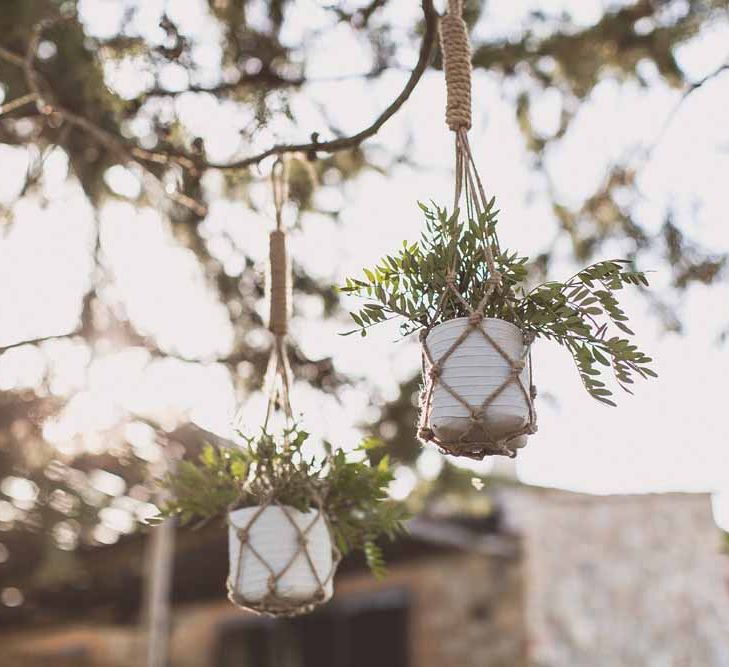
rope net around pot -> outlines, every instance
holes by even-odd
[[[317,606],[327,601],[331,596],[332,583],[340,558],[338,550],[332,545],[331,565],[323,575],[318,569],[310,551],[309,535],[321,521],[331,535],[331,529],[321,506],[314,509],[313,515],[303,527],[290,507],[277,502],[274,498],[270,499],[256,508],[254,512],[241,527],[229,522],[239,543],[238,556],[227,581],[228,597],[233,604],[245,609],[272,616],[294,616],[310,612]],[[276,567],[252,544],[251,534],[255,533],[256,525],[271,507],[278,509],[296,535],[297,548],[283,564]],[[284,593],[282,589],[286,576],[296,564],[304,562],[314,584],[304,597],[299,599]],[[250,569],[257,563],[267,571],[266,590],[263,595],[244,595],[241,590],[246,574],[246,562]]]
[[[232,562],[234,548],[230,550],[231,568],[227,581],[228,598],[236,606],[259,613],[275,616],[294,616],[308,612],[331,597],[333,580],[341,555],[332,538],[332,530],[316,489],[311,487],[311,497],[316,499],[315,504],[306,514],[277,501],[277,489],[272,489],[264,501],[240,523],[234,523],[229,512],[228,520],[232,539],[237,540],[237,560]],[[293,412],[290,400],[291,374],[286,348],[289,315],[291,308],[291,272],[282,220],[283,205],[287,197],[285,163],[279,158],[274,165],[272,173],[273,194],[276,213],[276,229],[271,232],[269,248],[269,274],[267,282],[269,305],[269,329],[273,335],[273,343],[266,380],[268,399],[264,430],[275,411],[282,411],[287,427],[293,426]],[[289,557],[276,565],[253,543],[273,509],[283,518],[283,531],[295,540],[295,547]],[[265,592],[247,596],[242,590],[248,570],[263,568],[266,574]],[[309,578],[308,590],[302,595],[292,596],[287,589],[287,578],[294,574],[294,569],[299,579],[303,575]],[[326,535],[331,554],[314,553],[312,544]],[[324,571],[316,565],[319,560],[324,563]],[[283,447],[290,447],[285,436]],[[286,534],[279,536],[283,544]]]
[[[435,355],[427,339],[435,325],[431,325],[420,332],[422,352],[423,389],[420,400],[419,438],[425,442],[433,442],[448,454],[480,459],[488,455],[502,455],[513,457],[524,443],[524,437],[537,431],[534,401],[536,391],[532,382],[531,356],[530,352],[533,336],[522,333],[523,344],[521,353],[516,355],[507,351],[489,330],[484,316],[489,300],[499,291],[510,306],[510,299],[494,260],[494,250],[498,251],[498,241],[494,233],[483,240],[482,251],[488,274],[485,293],[476,307],[472,307],[457,287],[457,252],[446,278],[446,288],[439,303],[433,323],[451,302],[462,307],[469,313],[466,326],[441,355]],[[471,152],[468,135],[471,124],[471,53],[467,28],[462,16],[461,0],[449,0],[448,13],[441,19],[440,34],[447,91],[446,122],[455,135],[455,185],[454,212],[463,198],[469,219],[487,212],[489,204]],[[455,355],[470,337],[476,337],[508,367],[504,379],[475,404],[443,377]],[[432,421],[434,395],[437,389],[443,390],[461,406],[467,414],[468,426],[456,437],[438,435]],[[488,413],[496,401],[513,388],[524,403],[525,420],[506,432],[494,433]],[[518,316],[511,308],[513,319],[520,323]]]

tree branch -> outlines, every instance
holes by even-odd
[[[0,355],[1,355],[10,350],[16,348],[26,345],[37,345],[47,341],[65,339],[70,338],[78,334],[77,328],[67,333],[56,334],[18,341],[4,346],[0,346]]]
[[[433,0],[422,0],[425,28],[417,63],[403,89],[391,104],[367,127],[353,135],[322,142],[316,140],[306,143],[276,145],[258,154],[228,163],[215,163],[206,161],[200,157],[182,152],[156,152],[129,145],[110,132],[100,127],[85,117],[44,99],[40,92],[42,80],[33,66],[36,47],[41,34],[47,23],[43,22],[35,29],[24,58],[0,46],[0,58],[23,68],[30,91],[38,94],[42,113],[47,114],[56,113],[69,123],[86,131],[92,139],[119,155],[127,161],[132,159],[139,163],[176,164],[189,171],[198,172],[207,169],[241,169],[259,163],[267,157],[289,153],[310,153],[323,152],[330,153],[353,148],[374,135],[405,103],[419,82],[428,66],[437,35],[438,15],[433,6]],[[204,215],[204,206],[183,196],[185,200],[178,202]]]
[[[37,100],[37,95],[31,92],[4,104],[0,105],[0,116],[11,112],[25,105]]]
[[[171,199],[202,217],[207,214],[207,208],[201,203],[181,192],[170,192],[166,190],[156,175],[143,163],[168,164],[175,164],[195,174],[198,170],[193,158],[182,154],[154,152],[126,143],[113,133],[104,129],[87,118],[56,103],[53,97],[51,86],[34,67],[38,45],[44,31],[59,19],[40,21],[33,29],[24,58],[0,45],[0,59],[23,69],[26,84],[30,92],[26,97],[33,97],[40,113],[46,117],[57,115],[69,124],[85,131],[94,141],[119,157],[122,163],[135,162],[142,168],[147,176]]]
[[[224,169],[239,169],[254,165],[269,157],[290,153],[309,153],[324,152],[331,153],[356,147],[369,138],[375,135],[379,130],[403,105],[417,85],[430,62],[433,46],[437,36],[438,15],[434,8],[432,0],[423,0],[422,5],[425,22],[425,28],[418,61],[402,91],[395,99],[376,119],[371,125],[353,135],[322,142],[314,141],[307,143],[276,145],[258,154],[228,163],[219,163],[205,162],[201,168]]]
[[[721,66],[701,79],[690,84],[685,88],[682,94],[663,122],[658,133],[650,145],[641,151],[638,158],[638,162],[645,165],[662,142],[664,138],[687,99],[695,92],[713,80],[724,72],[729,70],[729,57]]]
[[[724,72],[729,70],[729,57],[725,62],[715,70],[697,81],[692,83],[686,87],[681,97],[667,118],[663,129],[663,133],[673,120],[677,113],[688,97]]]
[[[425,28],[417,63],[400,94],[368,127],[353,135],[320,142],[316,133],[312,133],[312,142],[306,143],[276,145],[258,154],[226,163],[211,163],[202,156],[180,151],[159,152],[151,151],[125,141],[87,118],[56,103],[53,98],[52,87],[35,68],[35,59],[38,45],[45,30],[59,19],[42,20],[34,27],[23,57],[0,45],[0,59],[23,69],[29,93],[27,100],[32,96],[41,114],[47,117],[56,115],[70,125],[85,131],[91,139],[119,157],[122,163],[136,162],[154,184],[162,189],[166,196],[201,217],[207,214],[207,206],[182,192],[170,191],[164,188],[158,177],[145,163],[177,165],[195,176],[207,169],[229,170],[242,169],[259,163],[267,157],[289,153],[304,153],[309,156],[315,156],[317,152],[331,153],[356,147],[375,134],[405,103],[421,79],[430,62],[433,46],[436,40],[439,15],[433,7],[433,0],[422,0]],[[372,12],[382,3],[376,1],[372,3]]]
[[[136,107],[144,103],[147,99],[156,98],[177,97],[186,93],[221,95],[228,93],[233,93],[247,86],[258,85],[265,85],[271,88],[298,88],[309,82],[305,78],[301,77],[293,79],[288,79],[268,70],[262,70],[258,73],[249,75],[243,74],[235,82],[226,82],[211,86],[191,85],[184,89],[173,91],[157,86],[142,93],[130,102]]]
[[[307,84],[335,83],[344,81],[359,80],[372,80],[380,76],[386,71],[411,71],[396,64],[392,65],[378,64],[370,70],[361,73],[325,76],[313,78],[285,78],[269,70],[263,70],[259,73],[251,75],[243,74],[234,82],[225,82],[210,86],[192,85],[180,90],[170,90],[157,86],[145,91],[135,98],[129,101],[129,105],[136,111],[149,99],[162,98],[176,98],[187,93],[198,94],[210,94],[214,96],[221,96],[234,93],[248,86],[261,85],[268,86],[271,90],[279,88],[300,88]]]

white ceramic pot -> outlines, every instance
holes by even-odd
[[[480,407],[488,395],[494,392],[512,372],[511,365],[486,339],[481,333],[474,329],[442,364],[441,378],[473,408]],[[472,427],[469,410],[462,404],[436,380],[431,401],[431,408],[428,424],[439,440],[452,443],[468,432],[467,440],[472,442],[484,437],[483,430]],[[483,421],[492,440],[504,439],[528,425],[530,416],[529,403],[516,382],[511,382],[486,409]],[[522,331],[513,324],[494,318],[484,318],[480,325],[513,360],[521,360],[525,350]],[[463,317],[447,321],[434,327],[427,336],[426,344],[435,363],[441,359],[464,330],[469,327],[468,318]],[[527,363],[519,376],[528,393],[531,383],[529,367]],[[519,436],[521,440],[512,442],[514,449],[526,445],[526,436]]]
[[[276,574],[285,571],[276,584],[276,596],[293,603],[323,602],[331,598],[333,591],[333,548],[331,535],[323,514],[315,510],[302,512],[287,506],[286,511],[292,520],[286,516],[282,507],[270,504],[251,522],[260,507],[252,507],[235,510],[229,513],[229,556],[230,566],[228,584],[231,595],[238,602],[252,604],[263,601],[269,592],[269,580],[271,573],[262,560],[266,562]],[[299,551],[299,534],[291,520],[302,530],[313,524],[306,534],[306,549],[320,581],[324,583],[324,599],[317,599],[319,585],[304,551]],[[248,542],[241,543],[237,529],[248,529]],[[293,562],[286,568],[293,557]]]

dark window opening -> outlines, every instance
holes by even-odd
[[[345,600],[333,602],[309,615],[291,619],[247,618],[224,625],[221,629],[216,652],[215,667],[374,667],[408,667],[408,614],[409,600],[406,592],[401,590],[389,590],[372,594],[363,594]]]

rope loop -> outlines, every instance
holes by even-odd
[[[274,163],[271,174],[274,204],[276,215],[276,229],[282,229],[282,213],[284,204],[288,197],[288,173],[287,165],[281,157],[278,157]]]
[[[289,425],[293,424],[293,412],[290,401],[291,372],[287,354],[285,338],[287,334],[292,302],[292,286],[291,269],[286,242],[286,234],[283,227],[282,212],[288,193],[286,164],[280,156],[274,163],[271,173],[272,194],[276,213],[276,227],[269,235],[269,263],[266,288],[269,305],[269,315],[268,328],[275,335],[266,377],[266,383],[269,393],[264,428],[267,427],[271,416],[278,409],[282,410]]]
[[[468,320],[469,324],[474,327],[478,327],[483,319],[483,314],[477,311],[469,315]]]

